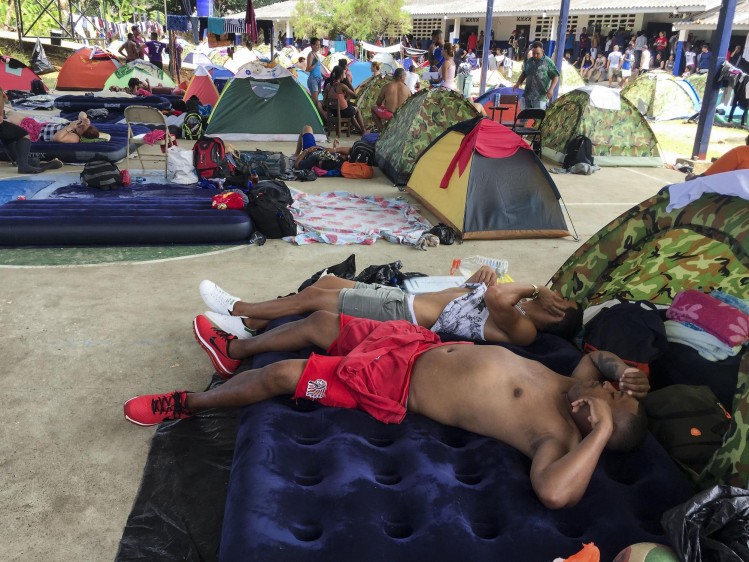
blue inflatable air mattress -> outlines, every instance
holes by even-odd
[[[101,124],[115,124],[124,120],[124,112],[117,110],[108,110],[107,116],[103,118],[96,118],[92,119],[92,124],[98,127]],[[77,111],[60,111],[60,117],[62,118],[71,121],[77,120],[79,112]]]
[[[162,96],[128,97],[110,97],[78,95],[65,95],[55,99],[54,103],[54,107],[58,109],[70,111],[85,111],[91,109],[105,108],[122,112],[127,107],[131,105],[149,106],[162,110],[167,110],[171,108],[171,104],[170,100]]]
[[[161,198],[122,199],[116,198],[92,198],[88,199],[46,199],[8,202],[0,207],[0,246],[65,245],[171,244],[242,243],[249,239],[253,230],[248,214],[242,210],[217,211],[211,207],[210,199],[203,198],[166,200]]]
[[[115,163],[126,156],[127,144],[127,125],[96,123],[96,127],[101,131],[111,135],[111,139],[107,141],[74,143],[44,142],[39,141],[31,143],[30,156],[44,160],[57,158],[66,163],[84,163],[96,157],[101,157]],[[150,128],[134,124],[133,131],[135,135],[148,133]],[[7,155],[4,151],[0,151],[0,160],[7,160]]]

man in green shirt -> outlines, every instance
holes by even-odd
[[[559,72],[551,58],[544,55],[542,42],[535,41],[531,46],[531,57],[524,60],[523,71],[513,87],[517,89],[525,81],[526,83],[523,98],[525,108],[534,108],[545,109],[550,101],[559,79]]]

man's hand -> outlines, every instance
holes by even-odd
[[[561,295],[545,287],[539,287],[539,293],[537,299],[538,304],[546,311],[557,316],[563,316],[568,306],[566,304]]]
[[[597,429],[611,433],[613,430],[613,419],[611,410],[609,404],[600,398],[591,397],[576,399],[571,405],[573,413],[577,413],[586,404],[589,408],[588,422],[589,421],[593,430]]]
[[[488,287],[494,286],[497,282],[497,276],[495,270],[491,266],[483,265],[465,282],[470,283],[484,283]]]
[[[633,367],[629,367],[622,374],[619,381],[619,388],[623,391],[637,399],[640,400],[646,396],[650,389],[649,379],[643,371]]]

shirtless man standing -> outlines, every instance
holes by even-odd
[[[382,87],[372,109],[372,113],[377,129],[382,132],[385,124],[391,119],[396,110],[404,104],[407,99],[411,96],[411,92],[405,82],[406,78],[406,71],[402,68],[397,68],[393,75],[392,82]]]
[[[124,404],[124,417],[137,425],[154,425],[166,420],[190,418],[204,408],[234,407],[252,404],[281,394],[313,400],[327,406],[362,409],[384,423],[401,423],[408,410],[442,423],[501,440],[532,459],[530,481],[539,500],[551,510],[571,506],[581,500],[604,448],[622,451],[632,450],[640,444],[647,430],[647,419],[638,402],[650,389],[646,376],[608,352],[594,352],[584,357],[570,378],[555,373],[539,363],[521,357],[502,347],[442,342],[433,332],[404,321],[380,322],[319,311],[302,320],[286,324],[243,342],[252,355],[265,352],[298,350],[313,345],[327,350],[327,356],[312,354],[309,359],[282,360],[259,369],[245,371],[210,391],[193,393],[183,391],[135,397]],[[619,391],[610,382],[619,382]]]
[[[325,311],[382,321],[405,320],[436,332],[445,332],[469,339],[508,343],[524,346],[534,341],[539,330],[569,338],[575,337],[581,326],[583,312],[575,303],[544,287],[522,283],[497,284],[494,269],[483,265],[463,286],[430,293],[410,295],[395,287],[355,282],[330,275],[322,277],[312,285],[294,295],[258,303],[244,302],[207,280],[200,284],[200,295],[211,310],[195,319],[194,328],[197,339],[209,353],[218,372],[228,377],[238,368],[241,360],[251,355],[251,348],[245,349],[242,342],[233,348],[230,356],[212,352],[211,341],[216,330],[211,323],[240,340],[250,339],[256,330],[264,328],[270,320],[296,314]]]

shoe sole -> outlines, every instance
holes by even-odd
[[[135,420],[131,418],[126,414],[124,414],[125,419],[130,422],[136,425],[141,426],[147,427],[150,426],[158,425],[158,422],[154,423],[143,423]],[[125,402],[123,408],[131,401],[139,397],[136,397],[138,396],[132,398]]]
[[[207,353],[216,371],[222,379],[232,378],[234,371],[228,371],[222,364],[217,354],[215,349],[211,346],[210,342],[206,342],[199,333],[196,320],[193,320],[193,332],[196,339],[199,344]]]

